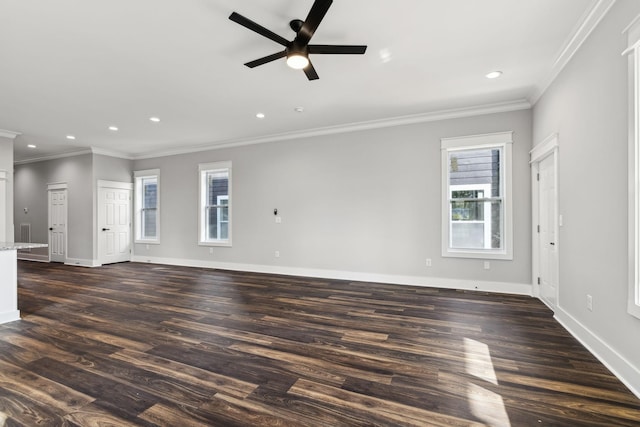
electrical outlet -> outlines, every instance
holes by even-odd
[[[490,262],[488,261],[484,261],[484,268],[485,270],[489,270],[491,267]]]
[[[277,249],[275,252],[275,257],[278,258],[280,257],[280,253]]]
[[[275,219],[275,223],[279,223],[278,224],[282,223],[282,218],[280,216],[276,216]]]
[[[587,294],[587,308],[589,311],[593,311],[593,299],[591,295]]]
[[[428,258],[426,260],[426,265],[427,267],[431,267],[432,265],[432,259]]]

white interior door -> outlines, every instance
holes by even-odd
[[[48,241],[49,251],[49,260],[52,262],[66,262],[67,244],[67,189],[60,189],[58,190],[48,190],[48,213],[49,237]]]
[[[557,305],[558,295],[558,262],[557,227],[556,221],[558,217],[557,213],[556,165],[556,159],[555,155],[549,155],[540,161],[538,167],[539,178],[538,187],[539,210],[538,214],[539,226],[538,241],[539,259],[540,297],[550,308],[555,309]]]
[[[131,188],[123,188],[99,187],[98,196],[98,246],[99,260],[101,264],[106,264],[120,262],[130,261],[131,239],[131,223],[130,219],[131,205]]]

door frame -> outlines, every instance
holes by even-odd
[[[103,257],[100,245],[100,215],[99,211],[100,209],[100,189],[107,188],[129,190],[129,242],[130,246],[129,261],[131,261],[133,248],[132,214],[133,204],[133,182],[124,182],[104,180],[98,180],[96,188],[95,199],[96,212],[95,217],[94,238],[97,261],[98,266],[102,265]]]
[[[560,245],[559,228],[561,224],[561,217],[559,214],[559,189],[558,185],[559,181],[558,177],[559,153],[559,141],[558,134],[554,133],[546,138],[538,144],[530,151],[532,209],[532,283],[533,295],[539,299],[555,312],[556,308],[560,305],[559,298],[560,281],[559,280],[559,253]],[[540,189],[538,180],[540,163],[553,155],[554,181],[555,192],[552,209],[554,210],[554,229],[557,267],[555,271],[556,294],[555,296],[556,306],[549,306],[548,302],[541,298],[539,279],[540,275],[540,251],[538,227],[540,220],[540,204],[539,195]]]
[[[0,201],[1,199],[0,208],[0,241],[9,241],[7,233],[8,231],[7,218],[8,206],[7,199],[8,193],[7,189],[8,185],[8,175],[6,170],[0,170]]]
[[[56,191],[65,190],[65,210],[64,214],[65,218],[64,245],[64,259],[63,263],[66,263],[68,258],[68,231],[69,227],[68,220],[68,184],[65,182],[60,182],[56,183],[51,183],[47,184],[47,220],[48,252],[48,262],[51,262],[51,234],[49,228],[51,228],[51,214],[50,210],[51,204],[51,191]]]

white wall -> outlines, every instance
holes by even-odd
[[[13,139],[0,136],[0,170],[5,171],[6,175],[5,188],[3,200],[0,201],[0,209],[3,209],[4,222],[0,222],[2,229],[0,233],[0,241],[13,241],[13,223],[14,219],[13,208],[13,181]]]
[[[627,259],[628,243],[627,214],[627,123],[628,111],[627,58],[620,55],[626,46],[626,36],[621,32],[640,12],[640,2],[633,0],[619,0],[561,74],[535,106],[533,117],[533,142],[538,143],[554,132],[559,132],[559,209],[565,224],[560,229],[560,278],[558,318],[635,390],[636,394],[640,393],[640,321],[627,313]],[[586,294],[593,295],[593,311],[586,310]]]
[[[530,184],[528,153],[531,148],[531,111],[522,111],[348,133],[134,161],[134,170],[159,168],[161,176],[161,245],[135,245],[135,253],[140,260],[255,269],[269,271],[370,278],[384,280],[447,286],[491,288],[516,292],[528,292],[531,283]],[[441,258],[441,187],[440,138],[502,131],[515,130],[514,155],[514,261],[491,261],[491,270],[484,270],[482,260]],[[197,245],[197,214],[198,162],[233,161],[233,248],[210,248]],[[273,209],[278,209],[283,224],[275,224]],[[433,258],[433,267],[425,267],[425,258]],[[273,257],[276,250],[280,251],[280,258]]]

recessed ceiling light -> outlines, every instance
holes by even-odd
[[[67,135],[66,138],[70,140],[75,140],[76,138],[75,136],[71,135]]]
[[[107,128],[111,131],[115,131],[114,132],[119,130],[119,128],[115,126],[110,126]]]
[[[32,144],[28,144],[27,147],[32,149],[36,148],[36,145]]]
[[[257,113],[256,116],[257,118],[261,119],[265,118],[265,114],[263,113]]]
[[[387,63],[391,61],[392,57],[391,52],[389,49],[386,48],[379,51],[379,56],[382,62],[383,63]]]
[[[295,106],[294,111],[300,113],[304,112],[304,107],[298,106],[300,107],[296,107]]]
[[[494,79],[499,77],[502,76],[503,73],[500,71],[493,71],[489,73],[484,76],[489,79]]]
[[[156,123],[161,121],[160,120],[158,117],[150,117],[150,119],[149,120]]]

